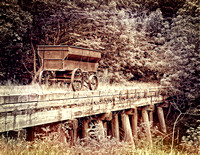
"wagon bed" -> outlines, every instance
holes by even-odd
[[[60,81],[64,83],[71,83],[73,91],[74,90],[75,91],[79,90],[83,87],[84,83],[88,84],[90,89],[92,90],[97,89],[98,85],[98,79],[96,75],[99,60],[101,59],[101,52],[97,50],[93,50],[79,47],[62,45],[39,45],[37,50],[42,63],[40,70],[39,77],[39,82],[40,86],[43,82],[52,81],[56,82]]]
[[[43,70],[56,71],[67,71],[65,70],[71,71],[75,69],[76,68],[80,68],[84,71],[82,72],[87,72],[91,71],[92,72],[97,72],[98,62],[101,58],[101,52],[96,50],[94,50],[78,47],[73,46],[57,45],[51,46],[53,45],[39,45],[38,48],[38,53],[41,59],[42,59],[43,69]]]

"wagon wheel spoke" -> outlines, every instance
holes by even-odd
[[[83,73],[81,69],[77,68],[78,69],[74,69],[72,73],[71,82],[73,91],[78,91],[82,89],[84,82]]]
[[[90,90],[96,90],[98,87],[98,80],[97,76],[93,75],[92,74],[89,78],[89,82],[88,82]]]
[[[50,84],[49,80],[51,77],[52,76],[50,72],[46,71],[41,71],[39,75],[39,85],[42,86],[42,85],[49,86]]]

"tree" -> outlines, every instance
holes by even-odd
[[[5,80],[13,80],[20,76],[19,74],[24,72],[23,68],[24,69],[21,56],[24,54],[25,47],[24,40],[27,32],[30,30],[32,21],[30,13],[21,10],[19,6],[15,3],[1,2],[0,17],[1,18],[0,23],[1,21],[0,30],[0,60],[1,58],[0,64],[1,68],[0,71],[2,74],[2,78]]]
[[[200,74],[199,76],[200,68],[200,59],[199,40],[200,32],[199,28],[200,16],[195,13],[200,10],[198,4],[197,6],[197,1],[186,1],[183,7],[177,12],[177,17],[173,19],[171,27],[167,30],[167,34],[166,38],[167,42],[163,45],[162,50],[166,52],[164,52],[164,63],[163,67],[166,68],[165,75],[161,82],[165,85],[171,86],[173,87],[172,91],[181,96],[181,100],[182,106],[189,106],[193,105],[193,106],[197,105],[200,97]]]

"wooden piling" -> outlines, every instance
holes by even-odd
[[[90,120],[84,119],[83,118],[82,125],[82,138],[85,138],[89,136],[88,132],[89,126],[89,124]]]
[[[111,122],[112,138],[113,137],[114,137],[118,140],[120,140],[119,129],[119,123],[118,114],[113,114],[113,116]]]
[[[128,142],[134,143],[133,138],[131,127],[129,119],[129,116],[127,114],[123,113],[121,115],[122,124],[122,128],[124,132],[124,140]]]
[[[157,107],[157,112],[160,125],[160,128],[161,132],[166,133],[166,126],[164,116],[163,108],[161,107]]]
[[[69,129],[69,134],[71,139],[71,143],[70,141],[71,145],[74,145],[76,143],[77,139],[77,132],[78,124],[78,120],[74,119],[75,120],[70,120],[72,124],[72,127],[70,131]]]
[[[153,112],[155,111],[150,111],[149,114],[150,127],[152,128],[153,126]]]
[[[99,133],[98,131],[98,138],[99,140],[103,138],[105,138],[105,134],[104,130],[103,121],[99,119],[98,119],[95,124],[96,125],[97,125]]]
[[[35,127],[30,127],[26,129],[26,140],[29,141],[33,141],[34,139],[34,135]]]
[[[107,133],[108,127],[107,122],[103,122],[104,132],[106,138],[108,134],[108,131]]]
[[[134,111],[134,113],[131,117],[131,123],[132,133],[133,137],[137,139],[138,137],[137,131],[138,123],[138,115],[137,108],[135,108]]]
[[[102,114],[99,118],[101,120],[111,121],[112,119],[112,112],[110,112]]]
[[[152,137],[150,129],[150,125],[149,121],[148,112],[145,106],[143,109],[142,107],[142,118],[144,123],[144,127],[147,139],[149,141],[150,145],[151,147],[152,145]]]
[[[60,142],[61,141],[63,142],[68,141],[71,145],[75,145],[75,144],[77,140],[77,136],[78,120],[76,119],[71,119],[73,120],[68,120],[55,126],[54,129],[55,127],[54,131],[56,131],[59,135]]]

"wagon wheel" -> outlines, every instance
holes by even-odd
[[[89,84],[89,89],[92,90],[96,90],[98,87],[98,79],[96,75],[92,75],[89,77],[88,86]]]
[[[40,86],[43,85],[49,86],[50,85],[49,80],[52,75],[51,74],[49,71],[41,71],[39,75],[39,84]]]
[[[84,79],[82,70],[78,68],[77,68],[73,70],[71,78],[71,83],[73,91],[78,91],[82,89],[84,83]]]

